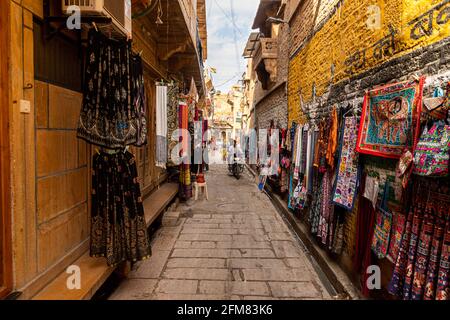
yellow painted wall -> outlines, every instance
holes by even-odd
[[[343,2],[337,11],[324,25],[303,47],[299,44],[301,49],[291,58],[290,67],[288,96],[289,102],[289,123],[296,121],[305,122],[300,110],[300,92],[305,103],[311,101],[313,84],[316,88],[316,93],[318,97],[326,93],[330,83],[334,84],[366,71],[389,60],[406,54],[416,49],[436,42],[450,36],[450,0],[348,0]],[[392,56],[384,56],[380,59],[373,58],[374,45],[390,33],[389,26],[393,27],[398,32],[395,38],[396,48]],[[415,40],[411,36],[411,30],[415,24],[409,25],[410,22],[430,12],[432,16],[433,28],[432,33]],[[370,12],[368,8],[372,5],[378,5],[381,13],[381,28],[377,30],[369,29],[366,24]],[[354,69],[345,64],[351,56],[361,50],[366,50],[365,64],[359,66],[356,60]],[[317,27],[323,19],[317,19],[314,24],[303,21],[294,22]],[[318,17],[322,17],[321,12],[330,11],[329,7],[323,5],[319,8]],[[332,78],[332,65],[335,66],[334,78]],[[313,0],[306,0],[312,3],[317,2]],[[426,20],[423,26],[428,27]],[[437,23],[439,17],[442,23]],[[295,24],[292,28],[296,31]],[[347,72],[350,68],[352,73]]]

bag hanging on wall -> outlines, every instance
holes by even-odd
[[[414,164],[413,173],[417,175],[432,177],[444,177],[448,175],[449,167],[450,133],[450,126],[440,121],[433,124],[433,125],[429,130],[426,126],[417,145],[414,156]]]

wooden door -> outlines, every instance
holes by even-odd
[[[9,35],[9,15],[10,11],[9,7],[10,1],[0,1],[0,96],[0,299],[5,297],[9,293],[12,288],[12,275],[11,232],[10,189],[10,163],[9,140],[8,124],[9,112],[9,69],[8,65],[9,57],[9,46],[10,42]]]

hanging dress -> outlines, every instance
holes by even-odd
[[[124,261],[138,261],[146,259],[152,254],[147,234],[147,229],[140,189],[140,185],[137,176],[137,169],[135,159],[131,153],[119,151],[113,154],[102,152],[94,156],[92,168],[92,196],[90,254],[94,257],[105,257],[109,266],[115,266]]]

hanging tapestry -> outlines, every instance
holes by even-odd
[[[436,293],[436,286],[438,278],[439,265],[441,256],[441,251],[445,227],[447,212],[445,203],[438,206],[438,211],[436,216],[436,220],[434,228],[433,239],[432,241],[427,274],[424,295],[424,300],[434,300]]]
[[[415,264],[417,256],[417,251],[421,228],[423,220],[423,209],[419,206],[418,210],[414,213],[411,232],[411,236],[409,246],[407,258],[406,270],[404,282],[403,293],[403,300],[411,300],[411,292],[413,284],[413,280],[415,269]]]
[[[167,160],[167,86],[157,86],[156,89],[156,140],[156,164],[157,166],[165,169]]]
[[[428,264],[430,253],[431,245],[433,237],[434,229],[434,214],[430,205],[428,205],[425,213],[424,220],[420,235],[418,244],[417,255],[414,272],[413,283],[411,293],[411,300],[422,300],[427,273]]]
[[[171,158],[171,151],[175,148],[179,141],[178,140],[179,137],[177,135],[174,140],[172,137],[173,133],[178,129],[178,105],[179,101],[178,97],[179,93],[179,89],[177,84],[173,84],[168,87],[167,98],[167,130],[168,152],[168,165],[173,166],[175,165]]]
[[[337,166],[338,173],[334,189],[333,198],[333,203],[348,210],[352,210],[354,205],[358,184],[359,172],[358,167],[359,155],[355,150],[357,131],[358,133],[358,121],[356,117],[349,117],[344,120],[342,128],[343,133],[341,136],[341,149],[338,167]]]
[[[393,295],[397,296],[401,296],[403,292],[404,281],[406,272],[406,266],[408,259],[408,253],[411,237],[414,211],[418,209],[412,206],[408,214],[405,226],[405,230],[402,237],[401,244],[395,263],[392,277],[390,282],[388,286],[388,292]]]
[[[414,143],[417,139],[418,130],[422,101],[422,92],[424,80],[422,77],[420,81],[409,81],[381,87],[368,92],[365,96],[357,145],[357,151],[361,153],[366,154],[389,158],[400,158],[405,147],[412,149]]]
[[[376,256],[380,259],[382,259],[386,257],[388,251],[389,245],[391,228],[392,224],[392,213],[381,208],[378,208],[377,214],[376,216],[374,233],[372,241],[372,249]]]
[[[143,69],[143,64],[142,57],[138,54],[130,54],[130,71],[131,75],[130,79],[131,83],[131,88],[132,108],[133,108],[137,118],[136,123],[137,134],[135,146],[140,147],[146,145],[148,141],[148,134],[147,111],[147,101]]]
[[[436,293],[436,300],[450,300],[450,216],[447,210],[447,221],[445,230],[440,263],[439,267],[438,278]]]
[[[395,263],[397,259],[401,244],[401,242],[405,229],[406,220],[406,216],[405,215],[401,213],[396,213],[398,214],[394,214],[393,221],[393,225],[391,237],[389,250],[387,258],[389,260],[393,263],[395,264]]]
[[[189,156],[191,152],[190,151],[190,134],[188,130],[189,128],[189,108],[187,104],[183,102],[179,104],[179,129],[182,130],[180,134],[179,140],[181,144],[181,149],[179,155],[182,159],[182,163],[180,165],[180,178],[179,176],[180,186],[179,190],[181,199],[190,199],[192,196],[192,192],[190,162]]]
[[[150,256],[151,250],[147,235],[147,229],[140,189],[140,185],[137,176],[137,169],[134,156],[128,152],[119,151],[114,154],[103,152],[95,155],[92,167],[92,195],[91,222],[90,255],[94,257],[105,257],[109,266],[114,266],[126,260],[134,262],[146,259]]]

